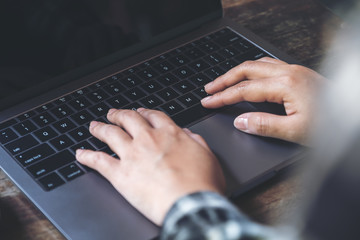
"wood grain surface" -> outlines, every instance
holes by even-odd
[[[234,20],[257,34],[285,52],[297,59],[305,65],[318,70],[330,41],[328,34],[338,28],[341,23],[339,19],[315,1],[311,0],[294,1],[284,0],[223,0],[223,4],[225,16]],[[237,206],[255,220],[269,224],[278,224],[292,218],[303,196],[300,185],[301,172],[287,171],[250,191],[234,201]],[[64,238],[56,229],[28,200],[12,183],[6,175],[0,170],[0,206],[1,212],[0,239],[28,240],[32,239],[43,240],[48,239],[59,240]]]

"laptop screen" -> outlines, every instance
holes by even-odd
[[[0,108],[28,98],[35,94],[40,94],[35,89],[44,89],[39,86],[55,87],[73,79],[124,58],[126,54],[141,50],[141,45],[147,45],[151,42],[156,44],[156,37],[165,36],[171,30],[189,25],[199,19],[203,19],[207,16],[220,16],[222,9],[220,0],[40,0],[30,1],[26,0],[16,1],[6,0],[0,2],[0,27],[1,31],[0,44]]]

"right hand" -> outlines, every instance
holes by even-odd
[[[234,122],[235,127],[240,130],[252,134],[277,138],[302,144],[307,144],[308,131],[310,127],[311,123],[316,91],[319,84],[325,80],[322,76],[308,68],[297,65],[291,65],[276,59],[266,57],[256,61],[248,61],[241,64],[226,73],[205,86],[205,90],[213,96],[206,97],[202,101],[202,105],[207,108],[217,108],[237,103],[242,101],[257,102],[272,102],[284,105],[287,116],[282,116],[260,112],[245,113],[237,117]]]

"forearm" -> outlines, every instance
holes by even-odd
[[[243,214],[224,197],[215,193],[209,192],[199,192],[184,197],[180,199],[172,206],[165,219],[161,235],[161,240],[170,239],[184,240],[187,239],[236,239],[240,240],[265,239],[282,239],[281,233],[272,228],[261,225],[253,222]]]

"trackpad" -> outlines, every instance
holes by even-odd
[[[190,128],[194,132],[200,134],[207,142],[212,150],[217,156],[224,171],[226,178],[228,187],[231,192],[236,191],[245,184],[265,173],[274,169],[281,164],[295,156],[300,151],[298,145],[279,140],[251,135],[237,130],[233,125],[233,121],[239,115],[248,112],[260,111],[251,104],[244,102],[225,109],[205,120],[196,124]],[[279,113],[279,109],[271,109],[275,113]]]

